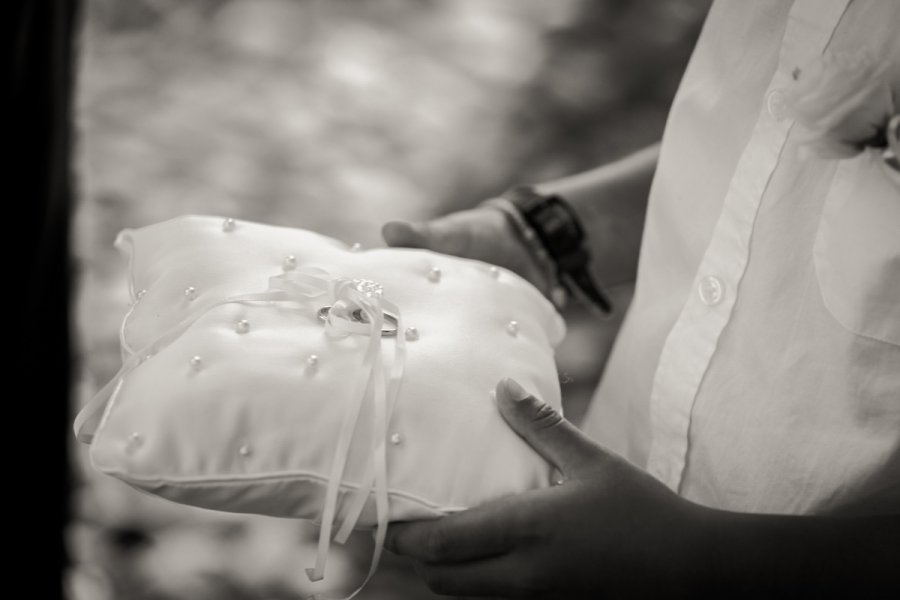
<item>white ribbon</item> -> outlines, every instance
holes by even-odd
[[[311,581],[323,580],[337,511],[338,496],[359,416],[366,402],[372,403],[372,460],[367,466],[360,486],[353,495],[335,538],[340,543],[344,543],[354,528],[374,488],[377,521],[373,557],[365,580],[346,600],[357,595],[376,571],[384,544],[388,522],[387,443],[389,418],[396,402],[405,364],[405,339],[399,307],[382,297],[380,289],[361,281],[335,277],[323,268],[309,266],[270,278],[268,290],[261,293],[237,295],[216,302],[192,314],[162,334],[140,351],[125,358],[119,372],[81,409],[74,422],[75,434],[79,441],[90,444],[108,401],[117,394],[128,374],[149,356],[158,352],[176,339],[201,316],[216,307],[231,303],[256,302],[296,302],[317,312],[323,302],[331,303],[325,322],[326,334],[334,336],[367,335],[369,339],[355,386],[346,406],[338,434],[321,516],[320,532],[315,566],[305,570]],[[386,311],[396,318],[396,341],[389,376],[385,379],[382,333]],[[361,322],[353,317],[354,311],[361,311],[366,316]],[[125,317],[126,322],[133,312],[133,307]]]

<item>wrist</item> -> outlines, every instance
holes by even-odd
[[[694,506],[698,516],[685,543],[692,548],[691,556],[694,566],[683,570],[694,597],[766,598],[795,598],[800,592],[817,597],[836,594],[840,597],[880,597],[888,589],[897,590],[900,582],[896,567],[900,549],[900,517],[891,515],[855,517],[744,513]]]
[[[488,200],[484,203],[504,212],[536,263],[540,265],[550,283],[549,295],[559,307],[569,295],[576,296],[589,306],[607,314],[612,310],[611,302],[604,289],[594,277],[591,267],[591,252],[585,232],[578,214],[565,199],[557,195],[547,195],[539,193],[531,186],[516,186],[505,192],[501,197]]]
[[[721,591],[721,559],[719,554],[722,550],[715,510],[678,497],[677,505],[664,521],[657,524],[657,535],[660,542],[652,548],[641,548],[636,551],[646,553],[651,559],[647,570],[656,572],[655,581],[645,581],[641,585],[647,585],[647,590],[660,595],[664,592],[666,597],[675,599],[716,597]]]
[[[534,282],[543,294],[559,309],[564,308],[566,301],[566,294],[560,283],[556,274],[556,268],[551,257],[542,244],[536,232],[525,220],[519,211],[508,199],[501,196],[489,199],[481,203],[484,208],[500,212],[504,218],[510,234],[524,250],[526,255],[533,266]]]
[[[727,520],[728,513],[691,503],[688,510],[691,514],[691,524],[689,538],[686,543],[690,549],[688,560],[684,564],[684,576],[685,588],[690,590],[692,595],[701,597],[714,596],[723,592],[723,588],[726,578],[724,566],[730,559],[724,556],[730,554],[731,549],[728,543],[729,537],[727,533],[731,525]]]
[[[608,286],[612,287],[635,282],[648,199],[658,155],[658,143],[628,155],[586,172],[534,185],[538,192],[547,195],[559,195],[566,199],[584,225],[593,259],[593,272]]]

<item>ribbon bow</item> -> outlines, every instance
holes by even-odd
[[[381,286],[369,280],[335,277],[324,268],[308,266],[297,270],[271,277],[267,291],[228,297],[195,312],[162,334],[140,351],[134,351],[127,344],[124,334],[125,327],[137,304],[126,314],[120,331],[123,353],[123,365],[117,373],[85,406],[76,417],[73,428],[79,441],[90,444],[108,403],[118,393],[127,375],[149,356],[158,352],[176,339],[201,316],[216,307],[231,303],[262,302],[292,302],[317,311],[324,318],[326,334],[334,336],[365,335],[369,338],[357,380],[345,409],[338,434],[321,516],[320,533],[315,566],[305,570],[311,581],[323,580],[337,511],[338,495],[355,430],[364,405],[371,402],[373,409],[371,461],[367,466],[360,486],[349,500],[348,508],[334,539],[343,544],[352,532],[374,488],[377,521],[373,557],[366,579],[347,599],[355,597],[376,571],[385,540],[388,521],[387,454],[388,421],[396,401],[404,369],[406,348],[399,308],[384,298]],[[385,362],[382,344],[383,336],[396,337],[389,376],[385,379]],[[320,306],[326,298],[330,306]],[[394,327],[385,330],[386,322]]]

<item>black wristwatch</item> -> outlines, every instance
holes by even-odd
[[[502,196],[514,206],[528,225],[532,228],[555,266],[557,279],[570,294],[581,297],[607,314],[612,311],[612,303],[601,285],[595,279],[590,270],[590,255],[584,230],[576,213],[566,200],[557,195],[546,195],[539,193],[531,186],[517,186],[505,192]]]

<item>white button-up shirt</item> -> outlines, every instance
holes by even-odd
[[[815,513],[839,511],[872,512],[900,509],[900,174],[888,167],[875,149],[841,160],[809,157],[798,151],[795,122],[786,115],[784,89],[825,51],[865,52],[900,65],[900,2],[874,0],[760,0],[736,1],[714,3],[673,103],[651,192],[634,298],[583,426],[594,438],[648,471],[684,497],[709,506],[751,512]]]

